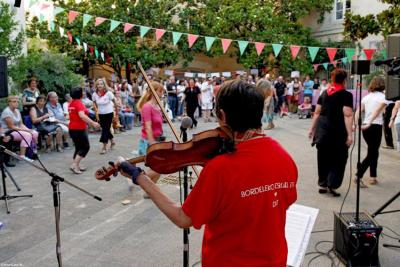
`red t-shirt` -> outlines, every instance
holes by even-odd
[[[277,142],[268,137],[264,137],[246,141],[238,144],[237,149],[234,153],[218,156],[209,162],[202,171],[196,184],[182,207],[185,214],[191,218],[194,228],[199,229],[204,223],[205,226],[202,249],[202,266],[230,266],[249,266],[286,267],[287,247],[285,235],[286,210],[296,199],[297,168],[292,158]]]
[[[74,99],[69,105],[68,109],[69,113],[70,122],[69,123],[69,129],[72,130],[85,130],[87,127],[87,123],[81,119],[78,113],[83,110],[87,116],[89,112],[81,101],[82,100],[78,100]]]

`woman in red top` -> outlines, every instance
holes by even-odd
[[[70,121],[69,124],[69,134],[73,141],[75,146],[75,150],[73,158],[73,162],[70,168],[75,174],[80,174],[87,169],[80,166],[80,162],[87,154],[90,148],[87,131],[87,124],[89,124],[95,128],[100,128],[99,124],[88,117],[89,113],[85,106],[81,101],[83,94],[83,89],[79,87],[72,89],[71,94],[72,99],[73,99],[68,108]]]

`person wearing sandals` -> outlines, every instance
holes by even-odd
[[[100,78],[96,80],[95,84],[96,92],[94,92],[92,97],[94,104],[97,108],[99,115],[99,122],[101,126],[101,133],[100,142],[104,144],[100,153],[101,154],[105,154],[107,150],[107,145],[110,140],[110,149],[112,149],[115,145],[111,131],[111,126],[113,121],[114,111],[114,106],[117,106],[114,95],[107,87],[105,80]]]
[[[356,111],[356,123],[362,111],[365,114],[362,126],[362,134],[364,139],[367,144],[367,154],[357,171],[356,176],[361,179],[369,167],[370,173],[370,177],[368,181],[370,185],[374,185],[378,183],[377,176],[377,169],[379,153],[379,148],[381,144],[382,137],[383,113],[388,103],[383,92],[385,89],[385,79],[378,76],[373,78],[369,86],[369,94],[362,99],[361,108]],[[361,180],[361,187],[368,187]],[[353,181],[357,184],[357,179]]]
[[[46,103],[46,97],[42,95],[36,98],[36,105],[30,109],[30,116],[34,127],[45,140],[46,142],[46,154],[53,150],[52,136],[55,135],[57,144],[57,152],[63,152],[63,139],[62,141],[63,133],[62,128],[58,125],[54,118],[45,105]]]
[[[70,167],[71,171],[76,174],[80,174],[87,169],[79,165],[81,160],[85,158],[90,148],[87,130],[87,124],[88,124],[95,128],[100,128],[100,124],[92,120],[88,116],[89,112],[81,100],[83,96],[83,89],[79,87],[72,89],[71,94],[72,99],[73,99],[69,105],[69,116],[70,120],[69,125],[69,134],[73,142],[75,147],[75,151],[73,157],[73,162]]]
[[[342,69],[336,69],[331,73],[332,83],[329,87],[319,98],[313,118],[312,125],[309,132],[309,137],[312,141],[312,145],[316,145],[317,151],[318,175],[319,193],[323,194],[329,191],[335,198],[341,195],[335,190],[341,186],[343,179],[348,156],[348,150],[353,142],[353,135],[352,131],[353,121],[353,95],[349,92],[345,90],[345,84],[347,76],[347,72]]]
[[[400,100],[399,100],[395,102],[395,105],[391,113],[390,121],[389,123],[389,127],[390,129],[394,127],[392,126],[395,126],[397,134],[397,151],[400,152],[400,110]]]

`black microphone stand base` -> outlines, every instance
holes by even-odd
[[[14,195],[8,195],[7,191],[6,180],[7,175],[6,174],[6,170],[9,175],[9,179],[10,178],[16,187],[19,192],[21,190],[7,170],[5,168],[2,161],[1,163],[0,161],[0,166],[2,177],[3,190],[3,194],[0,198],[0,200],[4,200],[5,202],[5,203],[7,214],[10,214],[10,212],[8,204],[8,200],[14,199],[17,198],[29,198],[34,196],[32,195],[18,195],[12,196]]]

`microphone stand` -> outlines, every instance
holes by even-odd
[[[183,266],[185,267],[189,267],[189,236],[190,230],[189,228],[185,228],[184,230],[183,228]],[[183,202],[187,199],[189,187],[188,189],[188,167],[184,167],[183,170],[183,190],[184,200]],[[187,129],[181,126],[180,128],[181,132],[182,142],[187,142],[188,137],[187,136]]]
[[[99,197],[70,182],[62,177],[61,177],[54,173],[49,171],[43,167],[39,166],[31,161],[30,161],[7,149],[4,146],[0,145],[0,151],[9,155],[17,159],[26,161],[28,163],[32,166],[41,171],[47,174],[52,178],[51,181],[53,199],[55,216],[56,232],[56,253],[59,267],[62,267],[61,245],[60,222],[60,216],[61,212],[60,207],[61,199],[59,187],[59,182],[63,182],[76,189],[90,196],[99,201],[103,200]]]

